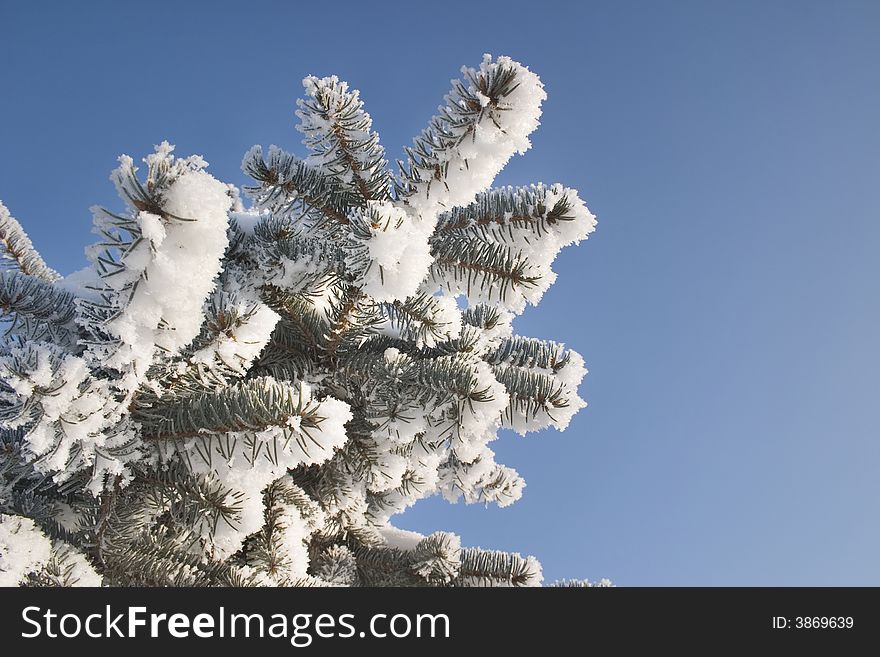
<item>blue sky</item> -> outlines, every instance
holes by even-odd
[[[499,460],[518,469],[529,483],[523,499],[508,510],[422,501],[397,522],[408,529],[457,531],[465,544],[534,553],[543,562],[546,578],[611,576],[620,585],[880,585],[880,448],[877,398],[880,393],[880,221],[880,4],[869,2],[570,2],[318,3],[246,2],[57,3],[0,1],[0,195],[52,266],[67,274],[83,265],[93,203],[118,206],[108,176],[120,152],[140,157],[165,138],[181,153],[202,153],[218,178],[241,185],[240,158],[254,142],[301,150],[293,112],[302,76],[336,73],[360,90],[389,154],[396,158],[432,115],[461,64],[477,64],[483,52],[510,55],[541,75],[549,96],[532,151],[512,161],[497,183],[562,182],[579,190],[601,222],[595,235],[557,260],[558,283],[516,322],[517,332],[562,341],[582,352],[591,371],[581,391],[590,404],[563,434],[505,435],[496,444]]]

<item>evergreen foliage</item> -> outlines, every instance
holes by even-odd
[[[88,249],[89,266],[63,278],[45,264],[16,220],[0,204],[0,305],[6,335],[0,347],[0,583],[12,585],[524,586],[542,583],[541,567],[535,558],[462,546],[458,537],[441,531],[425,537],[392,526],[392,517],[427,495],[507,505],[519,499],[525,484],[515,471],[496,463],[490,445],[502,427],[524,434],[552,426],[562,431],[584,403],[577,391],[586,370],[579,354],[559,343],[513,335],[511,321],[528,305],[535,305],[556,277],[550,266],[561,248],[588,238],[596,221],[574,190],[558,185],[488,188],[511,156],[527,151],[545,94],[538,76],[507,57],[486,57],[477,68],[465,68],[438,112],[393,172],[358,93],[336,77],[307,77],[296,114],[307,156],[254,146],[241,165],[252,180],[244,205],[236,188],[213,179],[201,157],[177,158],[166,141],[144,159],[145,172],[125,155],[111,176],[125,207],[93,210],[97,243]]]

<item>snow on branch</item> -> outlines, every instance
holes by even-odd
[[[253,200],[257,208],[266,209],[284,214],[293,215],[299,212],[304,216],[310,216],[313,223],[335,222],[341,224],[349,223],[345,211],[354,204],[351,191],[345,187],[340,187],[331,176],[327,175],[320,169],[275,146],[270,146],[265,160],[261,146],[255,145],[244,155],[241,169],[259,184],[243,188]]]
[[[88,250],[93,265],[104,285],[100,301],[86,301],[84,305],[91,307],[92,326],[109,336],[107,343],[92,345],[91,357],[120,372],[120,385],[123,390],[133,391],[142,380],[158,353],[173,355],[190,343],[199,333],[203,318],[202,306],[214,287],[227,243],[228,211],[233,204],[228,187],[203,171],[206,164],[200,157],[178,159],[170,155],[174,147],[163,141],[145,161],[149,168],[146,183],[140,182],[130,157],[123,156],[111,177],[130,209],[122,216],[95,208],[95,230],[103,239]]]
[[[98,490],[102,486],[104,473],[123,474],[124,462],[141,457],[137,447],[138,441],[132,427],[121,421],[121,410],[108,389],[108,381],[94,378],[84,358],[67,353],[50,343],[15,341],[6,346],[6,352],[0,360],[0,426],[6,429],[27,428],[21,445],[37,472],[52,476],[56,482],[63,482],[85,467],[93,470],[92,482]]]
[[[200,336],[194,342],[195,349],[189,359],[190,363],[212,369],[223,368],[242,376],[250,369],[254,361],[265,348],[279,319],[279,315],[268,306],[260,301],[241,294],[219,290],[210,297],[206,305],[204,322]]]
[[[0,514],[0,587],[24,585],[39,586],[100,586],[102,578],[83,555],[71,546],[59,541],[52,542],[30,518],[12,515]]]
[[[439,266],[456,270],[456,285],[444,280],[446,289],[464,294],[473,301],[495,301],[516,312],[521,312],[528,303],[536,305],[556,278],[551,265],[562,248],[583,241],[595,230],[596,219],[575,191],[558,184],[550,186],[539,184],[519,188],[507,187],[480,193],[470,205],[455,208],[441,215],[431,240],[433,252]],[[514,262],[526,262],[528,275],[519,280],[509,279],[509,286],[498,276],[484,276],[476,289],[471,281],[480,271],[470,266],[467,277],[463,272],[467,259],[461,262],[459,254],[465,246],[488,255],[475,258],[487,264],[491,262],[488,253],[503,253]],[[493,299],[493,289],[498,295]]]
[[[254,225],[246,245],[258,271],[250,274],[252,279],[258,280],[258,285],[280,288],[288,293],[297,293],[320,288],[323,284],[346,274],[346,261],[350,253],[344,246],[311,233],[298,226],[288,217],[271,213],[264,216]]]
[[[46,264],[35,248],[19,222],[11,215],[5,205],[0,201],[0,265],[13,266],[25,274],[44,280],[51,283],[59,279],[59,274],[50,268]]]
[[[336,77],[307,77],[296,114],[308,156],[254,146],[242,161],[252,205],[244,208],[237,189],[211,177],[201,156],[178,158],[166,141],[144,159],[144,173],[125,155],[110,177],[125,205],[121,211],[93,209],[97,242],[87,252],[91,266],[61,279],[45,265],[18,224],[0,204],[0,252],[12,266],[0,269],[0,308],[7,333],[0,345],[0,577],[15,583],[66,585],[78,580],[116,585],[310,585],[515,586],[541,584],[541,565],[532,557],[462,547],[459,537],[443,532],[422,536],[393,529],[391,518],[426,496],[508,506],[522,496],[526,484],[515,470],[497,463],[491,445],[501,430],[565,429],[584,404],[577,389],[587,370],[579,354],[559,343],[514,335],[512,321],[529,304],[536,304],[555,278],[552,265],[561,248],[588,238],[597,221],[575,190],[558,184],[488,189],[512,155],[527,151],[546,96],[538,76],[509,58],[486,56],[477,68],[465,68],[427,129],[415,139],[397,180],[387,170],[384,150],[358,93]]]
[[[379,136],[372,128],[372,118],[363,109],[363,103],[358,90],[349,90],[348,84],[334,76],[320,78],[308,75],[302,82],[308,97],[297,101],[298,108],[296,115],[301,120],[297,128],[304,136],[303,142],[312,153],[306,162],[324,172],[336,180],[338,185],[352,190],[362,202],[388,199],[391,182],[384,151],[379,142]]]
[[[453,81],[453,87],[427,128],[407,150],[408,160],[402,167],[404,180],[401,195],[425,217],[435,217],[440,212],[471,202],[476,194],[488,188],[498,173],[515,153],[524,153],[531,145],[528,136],[538,127],[542,103],[547,97],[539,77],[507,56],[494,60],[487,53],[478,69],[466,67],[462,69],[463,79]]]
[[[355,210],[351,215],[351,235],[349,239],[350,254],[346,260],[346,264],[355,277],[356,282],[364,292],[378,302],[402,300],[415,294],[427,274],[432,261],[428,240],[433,225],[423,221],[405,207],[391,202],[370,201],[365,210]]]
[[[510,404],[503,414],[504,426],[523,434],[552,426],[561,431],[565,430],[576,413],[588,405],[578,394],[578,387],[587,373],[581,354],[558,343],[519,336],[512,336],[501,341],[495,350],[483,357],[491,364],[495,376],[505,387],[510,396]]]
[[[0,514],[0,586],[17,586],[24,578],[28,574],[47,562],[51,555],[51,544],[49,540],[31,519],[25,517],[5,515]]]

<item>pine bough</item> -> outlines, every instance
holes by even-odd
[[[574,190],[558,185],[489,189],[509,157],[527,150],[546,94],[537,75],[510,59],[485,57],[478,68],[467,68],[393,175],[358,93],[336,78],[308,77],[296,112],[308,157],[256,146],[245,155],[242,169],[253,179],[246,208],[236,188],[213,179],[201,157],[177,158],[167,141],[145,158],[143,172],[125,155],[111,177],[125,206],[122,210],[92,209],[98,242],[88,249],[89,267],[63,278],[45,264],[16,220],[0,204],[0,305],[5,328],[0,364],[0,579],[4,585],[326,585],[489,586],[541,584],[541,568],[535,558],[465,547],[449,532],[423,536],[393,528],[390,518],[427,495],[507,506],[519,498],[525,484],[514,470],[496,463],[489,445],[501,427],[524,433],[553,426],[562,431],[584,403],[576,391],[586,371],[581,356],[560,344],[511,334],[512,317],[539,300],[555,277],[550,265],[561,248],[587,238],[597,222]]]

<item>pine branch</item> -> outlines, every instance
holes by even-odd
[[[451,232],[468,234],[501,243],[514,240],[518,233],[526,233],[536,240],[555,229],[559,223],[575,221],[578,217],[574,212],[575,203],[579,201],[572,190],[566,190],[560,194],[555,194],[548,204],[549,189],[542,184],[516,188],[510,187],[494,189],[478,194],[476,200],[468,206],[454,208],[439,217],[436,232],[437,236]]]
[[[571,360],[571,352],[558,343],[550,341],[520,336],[512,336],[502,340],[498,347],[483,358],[492,365],[501,365],[501,364],[530,369],[538,368],[556,373],[565,367]]]
[[[364,412],[357,412],[352,422],[347,426],[349,438],[347,442],[336,454],[334,458],[341,469],[357,481],[364,481],[370,478],[370,473],[380,465],[378,443],[372,435],[374,427],[366,418]]]
[[[100,578],[86,558],[71,546],[57,540],[53,542],[51,559],[37,571],[29,574],[24,586],[37,587],[58,587],[91,586],[99,584]]]
[[[56,343],[72,348],[77,345],[77,329],[74,322],[76,311],[73,295],[65,290],[55,286],[43,279],[34,277],[19,271],[0,271],[0,312],[11,316],[9,331],[31,340],[38,340],[46,338]]]
[[[302,391],[289,384],[276,381],[270,378],[256,378],[213,391],[187,396],[169,395],[151,400],[142,397],[132,412],[133,419],[141,423],[144,438],[148,440],[182,439],[196,436],[247,431],[260,431],[272,426],[284,426],[294,417],[301,418],[301,429],[306,432],[319,430],[323,417],[318,413],[319,403],[305,400]]]
[[[175,461],[158,470],[143,470],[137,474],[138,484],[144,486],[149,504],[168,526],[177,527],[181,532],[194,531],[203,535],[213,535],[219,523],[235,526],[242,512],[243,492],[227,487],[213,476],[191,473],[180,461]]]
[[[323,236],[310,235],[294,225],[287,217],[270,216],[255,226],[251,243],[259,267],[265,270],[280,266],[279,278],[283,280],[283,288],[290,293],[307,292],[311,289],[323,287],[346,274],[346,258],[348,254],[338,243]]]
[[[105,563],[105,576],[111,585],[171,587],[243,586],[259,585],[260,581],[231,563],[207,560],[202,555],[189,553],[173,538],[160,536],[142,536],[134,541],[108,553]]]
[[[388,546],[370,547],[351,542],[349,547],[357,562],[358,571],[366,586],[442,586],[451,584],[459,574],[462,563],[460,557],[462,553],[460,542],[456,536],[443,532],[436,532],[418,542],[411,551]]]
[[[554,410],[567,408],[571,401],[569,397],[571,393],[564,384],[551,375],[512,366],[494,366],[493,371],[498,381],[504,385],[510,396],[510,403],[504,414],[506,421],[511,424],[516,416],[524,416],[528,421],[540,413],[545,413],[552,418]]]
[[[242,170],[260,184],[244,188],[259,207],[283,213],[291,213],[299,205],[305,215],[314,209],[320,216],[318,224],[328,221],[343,224],[349,223],[345,211],[354,204],[351,194],[339,188],[330,177],[296,157],[275,147],[269,148],[268,161],[264,160],[261,147],[255,146],[246,155],[242,163]]]
[[[398,191],[402,197],[413,195],[424,183],[428,197],[432,192],[432,186],[448,187],[446,183],[450,164],[456,157],[459,147],[468,140],[474,140],[479,125],[494,126],[503,132],[501,115],[512,108],[505,102],[523,81],[522,69],[512,62],[503,58],[496,63],[486,62],[478,69],[464,69],[465,79],[453,81],[452,89],[445,98],[445,105],[439,108],[439,114],[432,118],[427,128],[415,139],[412,147],[406,149],[407,161],[398,163],[403,181]]]
[[[541,277],[533,272],[527,259],[505,246],[483,242],[454,235],[448,235],[432,242],[432,254],[434,258],[430,273],[432,280],[451,289],[450,281],[465,285],[466,294],[470,297],[480,290],[490,300],[494,298],[503,301],[514,291],[534,286]]]
[[[466,503],[470,504],[478,502],[492,502],[503,508],[515,502],[521,498],[525,482],[514,469],[494,463],[494,455],[488,448],[484,448],[480,454],[470,462],[464,462],[452,451],[443,467],[448,476],[444,492],[450,499],[463,495]]]
[[[503,320],[502,312],[499,307],[492,305],[482,303],[473,305],[462,312],[462,322],[469,325],[488,331],[494,330]]]
[[[24,274],[51,283],[59,279],[60,275],[47,266],[45,262],[34,247],[31,241],[20,224],[9,212],[5,205],[0,201],[0,259],[13,262],[15,267]]]
[[[349,91],[347,84],[334,76],[321,79],[311,76],[303,81],[309,98],[299,100],[297,115],[300,119],[299,129],[304,135],[304,143],[312,152],[309,163],[321,167],[343,187],[350,187],[356,190],[359,206],[370,200],[385,200],[390,198],[389,192],[391,177],[387,170],[384,150],[379,143],[378,134],[372,130],[372,120],[364,110],[358,91]]]
[[[357,570],[357,562],[351,550],[346,545],[331,544],[318,555],[313,566],[314,575],[319,578],[332,584],[343,586],[357,586],[361,583]]]
[[[254,364],[252,372],[258,374],[267,374],[278,380],[301,380],[315,369],[319,356],[319,342],[326,325],[316,312],[312,311],[294,318],[281,320],[277,325],[268,344],[261,355]]]
[[[404,551],[396,548],[363,546],[355,543],[348,546],[356,560],[359,578],[365,586],[426,586],[427,582],[416,574],[410,571],[411,556]]]
[[[541,577],[540,566],[534,558],[525,558],[518,554],[484,550],[477,548],[463,548],[461,552],[461,565],[460,574],[452,584],[456,586],[535,586],[540,584]]]
[[[356,341],[371,329],[380,319],[360,288],[354,285],[350,285],[345,287],[325,312],[327,327],[322,341],[321,348],[327,358],[334,359],[339,349],[345,344],[349,344]]]
[[[433,344],[449,339],[449,333],[453,326],[449,320],[444,314],[438,297],[423,293],[409,298],[404,301],[399,300],[377,304],[379,310],[390,323],[400,334],[402,340],[420,345],[429,342]]]
[[[305,570],[306,563],[295,563],[302,555],[289,549],[289,534],[293,529],[290,524],[292,518],[290,508],[296,509],[296,517],[304,518],[317,512],[317,504],[298,486],[288,477],[284,477],[269,485],[264,494],[264,525],[260,532],[249,538],[244,549],[245,557],[248,564],[259,568],[276,581],[285,582],[290,579],[290,573]]]
[[[490,402],[494,399],[491,388],[481,381],[473,362],[465,357],[445,356],[434,359],[426,359],[415,361],[410,369],[402,373],[400,378],[403,385],[411,386],[413,390],[411,397],[413,403],[425,406],[439,405],[453,399],[469,404]]]

